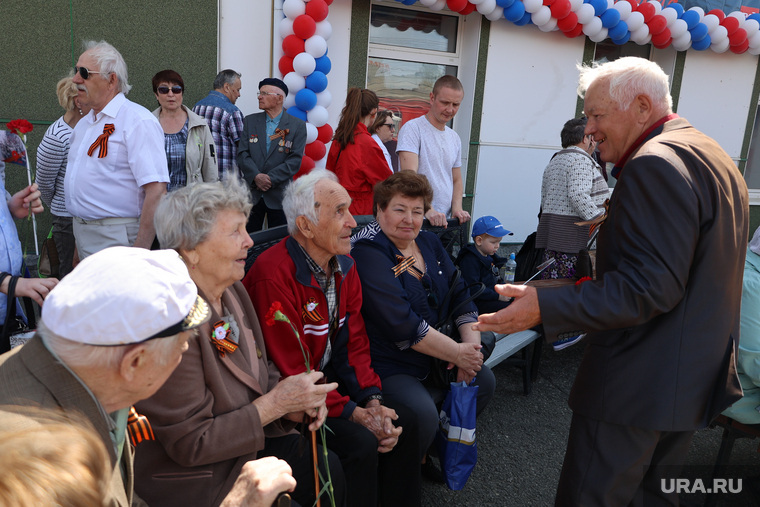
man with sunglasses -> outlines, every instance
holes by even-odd
[[[78,59],[73,80],[77,86],[79,100],[91,107],[91,112],[78,122],[72,134],[65,180],[66,208],[73,217],[73,230],[80,260],[110,246],[131,246],[150,248],[155,236],[153,217],[158,201],[165,192],[169,177],[162,130],[158,121],[149,110],[125,98],[131,87],[127,81],[127,66],[118,50],[106,42],[89,41],[85,43],[85,51]]]
[[[248,233],[261,230],[266,216],[268,228],[286,224],[286,219],[282,207],[282,200],[285,187],[299,170],[306,143],[306,125],[304,121],[287,113],[283,106],[283,102],[288,93],[288,88],[282,80],[275,78],[266,78],[259,83],[258,104],[262,112],[249,115],[245,117],[242,136],[237,148],[237,162],[244,179],[250,187],[253,205],[247,225]]]

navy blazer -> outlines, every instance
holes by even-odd
[[[285,145],[280,147],[280,139],[271,140],[268,152],[266,148],[266,112],[252,114],[244,117],[243,132],[238,143],[237,162],[244,179],[250,187],[253,205],[257,204],[262,197],[269,209],[282,209],[282,199],[285,188],[299,170],[304,152],[306,140],[306,125],[304,121],[288,114],[285,109],[277,128],[290,130],[284,139]],[[261,173],[268,174],[272,182],[272,187],[264,193],[254,185],[254,177]]]

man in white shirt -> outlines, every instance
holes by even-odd
[[[80,260],[109,246],[131,246],[150,248],[155,236],[153,221],[154,212],[160,198],[166,191],[166,184],[169,180],[163,132],[156,117],[145,108],[125,98],[131,87],[127,81],[127,68],[122,56],[114,47],[104,41],[89,41],[75,68],[74,82],[77,86],[80,100],[92,107],[90,113],[80,120],[73,131],[65,179],[66,207],[73,217],[73,228]]]
[[[464,96],[463,86],[455,76],[445,75],[437,80],[430,95],[430,110],[423,116],[406,122],[399,132],[397,150],[401,170],[412,170],[426,176],[433,188],[434,195],[431,209],[425,215],[433,226],[446,226],[448,216],[458,219],[461,224],[470,220],[470,214],[462,208],[463,184],[461,169],[461,139],[447,124],[456,115]]]

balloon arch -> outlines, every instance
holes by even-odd
[[[532,23],[544,32],[561,31],[568,39],[584,35],[594,42],[610,39],[614,44],[622,45],[630,41],[643,45],[650,43],[659,50],[670,46],[679,51],[689,50],[742,53],[760,55],[760,13],[748,14],[738,11],[727,14],[716,8],[707,13],[698,5],[687,10],[676,2],[663,7],[659,1],[615,0],[419,0],[421,4],[437,12],[445,8],[464,15],[477,11],[491,21],[505,19],[519,26]],[[327,143],[332,139],[333,131],[329,124],[327,108],[331,103],[332,97],[327,87],[331,65],[327,42],[333,29],[327,18],[332,0],[283,0],[283,17],[279,26],[283,51],[278,67],[290,92],[284,104],[289,113],[307,122],[307,143],[299,175],[309,171],[325,156]],[[395,0],[405,5],[413,5],[418,0]]]

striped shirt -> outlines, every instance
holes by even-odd
[[[188,132],[188,120],[186,120],[181,130],[172,134],[164,134],[165,140],[165,147],[170,180],[167,186],[167,191],[169,192],[186,186],[187,182],[186,155],[186,151]]]
[[[64,187],[64,183],[70,139],[73,130],[61,117],[48,128],[37,149],[36,181],[38,185],[43,203],[49,207],[53,215],[68,217],[72,215],[66,210]]]

